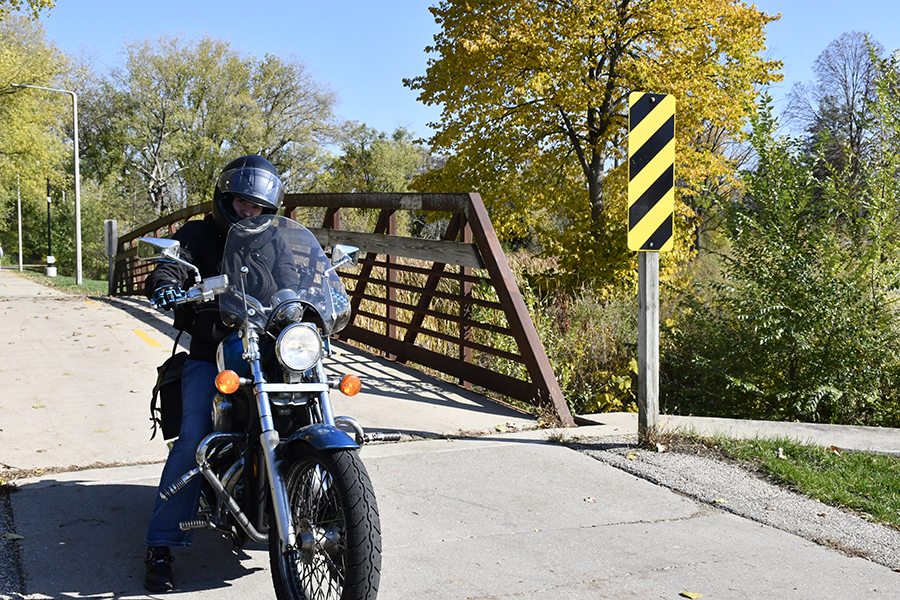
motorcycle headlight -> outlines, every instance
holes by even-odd
[[[323,351],[322,340],[314,326],[307,323],[297,323],[288,327],[279,335],[276,345],[276,354],[281,364],[288,370],[300,372],[305,371],[315,365],[321,358]]]

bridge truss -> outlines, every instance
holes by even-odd
[[[500,399],[516,401],[536,408],[545,421],[572,427],[574,422],[479,194],[353,194],[286,194],[283,213],[304,224],[322,222],[322,227],[309,227],[325,249],[341,243],[361,248],[360,266],[355,270],[340,271],[352,301],[353,321],[336,336],[466,387],[477,387]],[[175,232],[185,221],[204,216],[212,210],[209,202],[179,210],[119,238],[110,294],[118,295],[142,295],[143,282],[153,265],[137,260],[136,239],[149,235],[161,237]],[[414,219],[431,231],[428,237],[398,236],[398,217],[408,223]]]

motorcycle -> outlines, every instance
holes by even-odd
[[[330,260],[310,230],[296,222],[281,216],[263,215],[234,224],[227,237],[220,276],[203,279],[198,269],[181,257],[178,241],[158,238],[139,239],[139,258],[180,262],[195,273],[195,283],[179,302],[205,303],[218,298],[221,321],[238,329],[222,341],[217,352],[217,390],[213,410],[214,431],[201,442],[196,452],[197,466],[160,494],[168,500],[199,474],[203,481],[198,519],[180,524],[182,529],[214,529],[227,535],[239,546],[249,541],[268,544],[273,583],[278,600],[320,599],[371,600],[377,596],[381,565],[380,521],[372,484],[358,451],[367,440],[392,438],[366,432],[352,417],[334,416],[329,392],[336,387],[349,396],[359,392],[360,380],[354,375],[328,379],[323,363],[331,354],[330,336],[349,324],[351,303],[336,270],[345,265],[356,266],[359,249],[335,244]]]

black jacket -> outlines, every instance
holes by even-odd
[[[234,330],[225,326],[220,319],[218,302],[214,301],[198,306],[190,304],[183,305],[175,309],[175,327],[191,334],[190,355],[192,359],[215,363],[215,354],[218,343]],[[203,278],[219,275],[221,271],[221,262],[224,250],[224,241],[215,222],[211,217],[201,221],[189,221],[171,237],[181,242],[183,259],[197,266]],[[165,285],[175,284],[185,290],[194,284],[194,272],[180,264],[161,261],[145,280],[145,295],[150,298],[155,290]]]
[[[246,285],[247,292],[267,305],[272,294],[282,288],[297,288],[298,277],[291,248],[283,236],[271,226],[260,229],[233,230],[234,239],[229,249],[239,249],[227,258],[230,267],[225,270],[234,276],[242,266],[247,266]],[[192,359],[214,362],[217,345],[234,329],[222,323],[218,300],[199,305],[186,304],[175,309],[175,328],[191,333],[190,355]],[[221,274],[225,242],[214,220],[209,218],[203,221],[190,221],[172,236],[182,244],[182,258],[198,267],[203,279]],[[149,297],[161,286],[174,284],[186,289],[194,284],[194,272],[177,263],[160,263],[148,277],[145,283],[145,294]]]

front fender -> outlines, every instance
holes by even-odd
[[[282,456],[289,456],[298,449],[300,445],[307,444],[318,450],[358,449],[359,445],[345,432],[333,426],[321,424],[315,424],[301,428],[289,437],[282,446]]]

